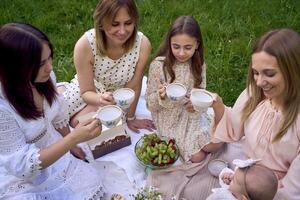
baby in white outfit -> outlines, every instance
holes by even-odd
[[[232,163],[237,165],[235,172],[228,168],[223,169],[219,176],[219,181],[222,188],[216,188],[212,189],[213,193],[205,200],[268,200],[272,200],[277,192],[278,182],[276,175],[273,171],[263,166],[255,163],[259,160],[255,160],[249,159],[244,161],[235,159]]]

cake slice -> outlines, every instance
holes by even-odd
[[[121,120],[115,127],[111,128],[106,128],[106,127],[102,125],[102,133],[97,137],[87,142],[92,152],[94,159],[96,159],[107,154],[122,148],[131,144],[131,140],[130,136],[126,133],[126,131],[123,126]]]

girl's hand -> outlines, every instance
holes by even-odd
[[[160,84],[159,86],[159,90],[158,88],[159,95],[161,99],[165,99],[166,93],[166,88],[167,84],[166,83],[164,84]]]
[[[234,175],[234,174],[229,172],[225,172],[221,178],[225,184],[229,185],[233,179]]]
[[[99,102],[99,106],[113,105],[116,104],[113,98],[113,96],[111,92],[106,92],[102,94],[100,94]]]
[[[133,120],[128,120],[127,123],[128,128],[133,131],[137,133],[141,132],[138,130],[140,129],[146,129],[150,131],[153,131],[155,128],[153,121],[148,119],[135,119]]]
[[[192,113],[196,112],[195,111],[193,106],[190,100],[189,99],[185,105],[186,111]]]
[[[102,130],[102,127],[100,121],[97,119],[91,119],[83,123],[79,123],[75,128],[73,131],[72,136],[76,138],[74,138],[77,144],[83,142],[90,140],[100,135]]]

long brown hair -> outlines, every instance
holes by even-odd
[[[36,83],[34,82],[38,74],[40,67],[43,44],[47,44],[51,52],[51,57],[53,57],[53,48],[47,36],[37,28],[32,26],[32,25],[20,23],[11,23],[2,26],[0,29],[0,74],[1,88],[3,93],[15,110],[25,119],[36,119],[42,116],[43,112],[38,110],[34,102],[32,90],[32,85],[34,85],[39,93],[44,96],[51,106],[56,97],[57,93],[50,77],[48,81],[41,83]]]
[[[273,142],[280,140],[291,126],[294,124],[300,111],[300,89],[299,85],[300,75],[300,37],[298,33],[290,29],[277,29],[266,33],[257,41],[253,49],[252,54],[264,51],[265,52],[275,57],[278,63],[279,68],[283,75],[285,83],[285,88],[283,96],[284,103],[282,112],[284,117],[280,128],[278,132],[274,138],[273,137]],[[258,104],[265,98],[263,94],[262,89],[257,86],[255,81],[253,72],[250,63],[248,74],[247,86],[248,93],[250,97],[246,103],[243,112],[242,120],[245,121],[251,114],[255,109]]]
[[[204,63],[203,41],[201,32],[200,27],[196,20],[191,16],[179,16],[174,22],[168,32],[163,43],[162,44],[159,49],[157,56],[165,56],[164,67],[164,72],[169,74],[171,78],[172,83],[175,79],[175,74],[173,69],[176,59],[173,54],[171,48],[171,38],[176,35],[181,34],[186,34],[196,39],[198,43],[198,47],[195,52],[191,59],[191,71],[193,75],[194,79],[194,87],[199,88],[202,81],[202,76],[201,78],[202,71],[202,67]]]
[[[138,29],[139,14],[135,3],[134,0],[100,0],[96,8],[93,16],[94,20],[94,25],[96,37],[97,51],[98,54],[103,55],[107,55],[107,41],[105,33],[103,30],[103,25],[105,22],[108,23],[112,23],[121,7],[126,9],[134,24],[134,29],[133,33],[129,39],[125,42],[124,46],[125,52],[127,52],[133,47],[137,33]]]

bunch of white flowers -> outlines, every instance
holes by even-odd
[[[163,200],[161,196],[161,192],[160,194],[157,189],[153,187],[148,187],[150,188],[146,188],[139,190],[139,191],[136,195],[132,195],[133,199],[136,200]]]

